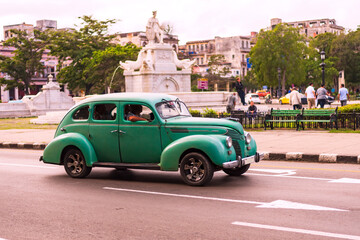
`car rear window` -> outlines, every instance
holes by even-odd
[[[87,105],[88,106],[84,106],[80,108],[75,111],[72,117],[75,120],[87,120],[89,117],[89,106]]]
[[[260,96],[256,95],[251,95],[251,97],[255,97],[256,98]]]

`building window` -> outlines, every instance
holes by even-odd
[[[242,48],[244,48],[244,41],[242,41]]]
[[[243,63],[245,60],[245,56],[246,55],[242,54],[242,59]]]
[[[246,48],[249,48],[249,43],[250,42],[246,41]]]
[[[201,45],[201,51],[203,51],[203,45]]]
[[[207,49],[208,45],[206,43],[205,45],[205,49]]]

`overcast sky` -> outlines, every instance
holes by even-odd
[[[170,23],[174,28],[174,34],[178,35],[181,45],[189,41],[211,39],[217,36],[224,37],[242,35],[250,35],[250,31],[257,31],[270,25],[270,18],[281,18],[284,22],[328,18],[334,18],[340,26],[355,30],[360,23],[360,0],[268,0],[150,0],[58,0],[54,1],[48,0],[0,0],[1,11],[0,20],[1,32],[0,39],[3,40],[3,26],[24,23],[36,25],[36,20],[48,19],[57,20],[58,28],[73,27],[75,23],[79,23],[78,16],[91,15],[100,20],[115,19],[121,20],[111,28],[112,32],[122,32],[145,31],[146,22],[152,15],[153,9],[158,11],[157,17],[160,23]]]

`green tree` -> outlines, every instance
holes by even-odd
[[[224,77],[225,76],[229,73],[230,73],[230,67],[224,63],[226,63],[226,60],[224,56],[225,55],[218,54],[210,56],[208,63],[209,68],[208,69],[208,74],[206,75],[206,79],[207,77],[209,81],[209,86],[217,83],[219,88],[221,88],[225,89],[225,85],[224,84],[230,80]]]
[[[339,35],[334,41],[330,53],[338,58],[338,60],[336,63],[336,68],[340,70],[345,70],[345,76],[346,82],[350,83],[350,85],[358,85],[360,82],[360,28],[355,31],[350,31],[347,35],[343,34]]]
[[[329,52],[332,47],[333,43],[337,36],[331,33],[325,33],[318,35],[310,41],[309,46],[310,46],[307,51],[307,56],[305,60],[305,69],[307,76],[307,82],[311,82],[315,83],[315,86],[320,86],[322,79],[322,70],[320,65],[322,61],[320,57],[320,51],[324,51],[326,56],[325,63],[325,84],[330,87],[337,86],[338,71],[335,67],[338,58],[334,56]]]
[[[125,87],[125,83],[123,73],[123,69],[119,68],[119,61],[131,60],[135,60],[140,50],[140,48],[133,44],[128,44],[124,46],[118,45],[109,47],[104,50],[95,51],[91,59],[86,63],[86,67],[84,73],[91,79],[87,79],[91,82],[94,82],[93,91],[95,93],[100,93],[104,92],[104,89],[112,89],[116,91],[124,91]]]
[[[88,71],[88,66],[92,61],[93,54],[97,51],[102,51],[111,46],[115,46],[111,42],[115,36],[108,33],[109,26],[117,21],[113,19],[102,21],[94,19],[90,16],[84,16],[79,18],[83,21],[79,30],[67,31],[57,31],[51,35],[52,43],[50,46],[51,54],[59,58],[59,73],[57,76],[59,82],[67,83],[70,90],[85,90],[85,94],[90,94],[94,86],[94,90],[98,84],[97,84],[100,79],[93,76],[93,71]],[[64,62],[68,61],[70,62],[68,66],[63,66]]]
[[[252,69],[256,75],[260,85],[277,86],[278,84],[278,67],[281,71],[281,76],[282,94],[284,94],[286,86],[293,83],[299,85],[305,81],[304,57],[306,54],[306,46],[304,38],[298,33],[298,29],[289,26],[285,24],[278,24],[273,31],[265,31],[261,30],[258,36],[256,45],[251,49],[250,54]]]
[[[8,75],[12,78],[8,80],[0,79],[0,84],[6,84],[8,89],[15,87],[19,87],[19,88],[24,90],[25,94],[30,94],[31,80],[35,75],[37,73],[42,72],[43,66],[40,61],[41,61],[43,53],[48,43],[47,34],[38,30],[34,30],[32,37],[26,31],[16,30],[11,30],[11,32],[15,34],[15,37],[11,38],[4,42],[4,46],[9,46],[15,48],[13,57],[8,57],[2,56],[0,59],[0,71]]]

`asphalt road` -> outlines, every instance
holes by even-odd
[[[222,172],[216,172],[211,183],[204,187],[192,187],[184,185],[178,173],[136,170],[122,171],[96,168],[86,179],[73,179],[67,176],[62,166],[47,165],[37,161],[42,151],[0,149],[0,238],[7,239],[360,239],[360,165],[303,163],[299,162],[265,161],[253,165],[247,173],[240,177],[230,177]]]

